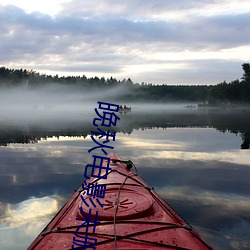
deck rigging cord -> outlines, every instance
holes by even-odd
[[[117,250],[117,240],[116,223],[116,219],[119,207],[120,197],[121,190],[122,188],[125,184],[128,178],[132,178],[130,179],[135,180],[133,177],[138,175],[138,171],[134,164],[131,160],[126,161],[120,160],[115,160],[112,162],[118,162],[126,164],[126,166],[129,170],[130,169],[133,167],[135,168],[136,172],[130,171],[128,173],[125,177],[124,181],[120,185],[117,193],[116,206],[115,212],[114,215],[114,250]],[[173,213],[168,209],[165,206],[151,191],[152,188],[151,187],[147,187],[143,184],[140,182],[139,182],[136,180],[141,186],[148,190],[155,199],[164,207],[165,207],[176,220],[180,222],[179,220],[174,213]],[[184,225],[181,226],[176,224],[175,226],[179,227],[177,228],[182,228],[187,230],[195,237],[204,243],[209,247],[206,242],[205,242],[201,239],[193,232],[193,228],[188,224]],[[133,240],[136,240],[134,237]]]
[[[130,161],[126,161],[116,160],[112,162],[116,162],[125,163],[127,168],[131,169],[134,165],[135,170],[136,168],[136,173],[129,171],[123,182],[119,187],[117,194],[116,205],[115,211],[114,214],[114,221],[113,219],[114,225],[114,249],[117,250],[117,240],[116,223],[117,216],[120,200],[120,196],[121,190],[128,178],[134,176],[134,175],[138,175],[138,171],[135,166],[133,162],[129,160]]]

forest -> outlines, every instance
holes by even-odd
[[[73,88],[77,88],[85,93],[90,90],[97,90],[99,91],[117,88],[121,90],[113,98],[114,100],[134,102],[138,101],[159,102],[175,102],[179,101],[188,102],[199,102],[201,106],[215,106],[237,104],[250,104],[250,63],[242,63],[243,75],[241,79],[237,79],[230,82],[225,81],[214,85],[167,85],[169,84],[156,85],[149,83],[134,83],[130,78],[121,80],[118,80],[112,77],[106,79],[103,77],[92,77],[88,78],[84,75],[80,76],[64,76],[60,77],[57,75],[54,76],[45,74],[41,74],[33,70],[19,69],[11,69],[3,67],[0,67],[0,88],[13,88],[17,87],[21,88],[34,89],[41,87],[48,86],[52,84],[63,85],[69,86]]]

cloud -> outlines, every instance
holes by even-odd
[[[87,73],[100,76],[112,76],[122,78],[135,77],[135,81],[150,81],[158,83],[166,79],[171,83],[178,81],[189,83],[193,81],[203,83],[214,83],[226,80],[233,80],[240,77],[240,66],[242,62],[250,59],[246,55],[242,59],[240,48],[249,47],[250,33],[249,27],[250,13],[238,7],[233,11],[234,1],[177,1],[143,1],[133,1],[119,2],[111,0],[101,1],[81,1],[75,0],[64,3],[64,8],[54,16],[36,11],[29,13],[19,7],[8,5],[0,7],[0,37],[1,41],[0,48],[1,57],[0,62],[3,66],[32,68],[44,72],[51,72],[79,74]],[[239,69],[234,68],[234,74],[227,75],[232,64],[232,59],[228,57],[228,49],[235,50],[233,61],[235,65],[239,65]],[[207,72],[204,78],[200,79],[199,69]],[[214,65],[222,63],[225,67],[209,69]],[[248,4],[243,1],[243,8]],[[203,68],[204,63],[210,66]],[[226,11],[221,10],[223,5]],[[212,57],[217,53],[216,59]],[[214,69],[219,72],[214,74]],[[197,72],[191,69],[197,68]],[[162,59],[157,58],[160,54]]]
[[[52,47],[65,48],[66,45],[73,47],[75,42],[78,46],[80,42],[90,44],[94,47],[95,45],[108,43],[110,45],[130,44],[163,42],[167,45],[173,43],[182,47],[195,49],[197,45],[204,48],[215,45],[220,47],[239,46],[248,44],[250,34],[245,33],[244,39],[239,35],[248,30],[248,24],[250,20],[250,13],[235,15],[225,15],[213,17],[196,17],[188,22],[177,21],[171,22],[160,20],[135,20],[128,17],[110,16],[112,17],[94,17],[86,18],[78,16],[57,16],[56,19],[38,12],[29,14],[22,12],[17,8],[6,6],[3,17],[5,21],[4,28],[14,35],[22,35],[25,39],[25,36],[32,38],[27,46],[32,45],[32,42],[38,46],[40,44],[44,46],[49,45]],[[67,44],[60,44],[66,40],[68,40]],[[6,13],[14,13],[8,17]],[[39,44],[37,38],[42,39]]]
[[[157,0],[153,1],[147,0],[143,1],[139,0],[127,0],[126,2],[122,1],[118,2],[114,0],[103,0],[105,1],[91,0],[93,1],[88,0],[83,4],[78,0],[74,0],[66,3],[65,2],[64,9],[60,12],[64,15],[75,15],[91,17],[94,16],[119,16],[126,17],[128,16],[135,19],[149,20],[150,19],[160,19],[164,17],[165,19],[180,18],[191,16],[194,14],[200,16],[200,13],[214,12],[216,8],[228,12],[231,10],[240,12],[239,11],[245,8],[244,4],[248,4],[247,0],[243,0],[241,3],[241,7],[237,6],[235,7],[233,0],[230,1],[226,0],[215,1],[203,0],[205,1],[191,0],[187,1],[183,0],[176,1],[166,0],[167,1]]]

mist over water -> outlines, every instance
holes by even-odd
[[[37,120],[50,119],[59,119],[66,118],[66,116],[74,116],[70,118],[80,118],[80,115],[89,113],[93,109],[96,104],[93,100],[100,98],[97,92],[89,93],[82,93],[69,87],[63,86],[53,86],[49,87],[36,89],[9,89],[1,90],[0,95],[0,109],[1,119],[12,119],[10,120],[19,119],[29,121]]]
[[[53,84],[48,86],[30,89],[32,88],[23,87],[21,88],[0,89],[0,121],[5,122],[10,121],[14,123],[17,122],[28,122],[26,123],[50,121],[51,122],[63,120],[89,120],[91,115],[94,113],[94,108],[97,108],[97,102],[101,101],[118,104],[119,105],[125,105],[128,107],[132,107],[133,112],[146,112],[150,111],[159,112],[168,110],[177,111],[180,109],[184,110],[186,105],[190,103],[159,104],[143,102],[139,103],[131,102],[129,99],[125,101],[119,101],[119,96],[123,95],[129,91],[125,88],[120,86],[110,90],[86,90],[70,86]]]

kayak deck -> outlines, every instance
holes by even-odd
[[[131,162],[125,161],[115,153],[111,153],[108,157],[110,158],[110,170],[107,175],[107,179],[91,177],[84,183],[94,185],[106,185],[105,197],[100,200],[102,206],[98,205],[91,195],[87,194],[81,186],[36,239],[28,249],[120,249],[124,250],[141,249],[148,249],[152,250],[161,249],[212,249],[187,222],[178,215],[169,204],[168,204],[131,169]],[[89,243],[95,239],[97,244],[84,247],[82,245],[85,238],[89,237]],[[93,223],[96,219],[97,212],[98,214],[97,222],[87,225],[82,222],[86,219],[87,213]],[[106,173],[103,169],[102,176]]]

